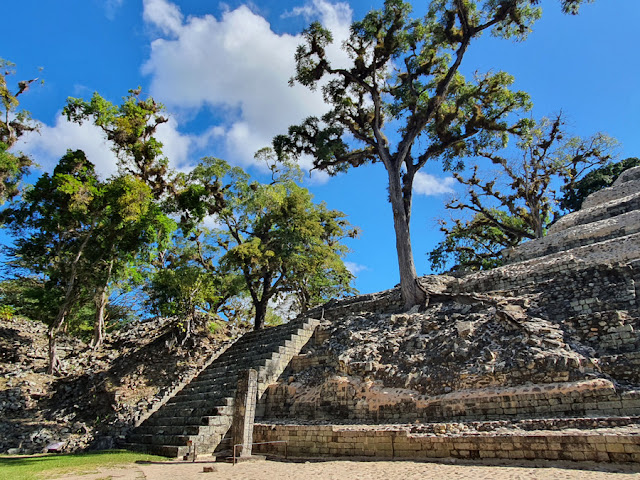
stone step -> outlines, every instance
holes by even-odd
[[[640,209],[610,218],[587,224],[576,225],[561,231],[539,239],[529,241],[502,253],[505,259],[510,264],[536,258],[540,258],[547,255],[597,243],[635,233],[640,232]]]
[[[181,457],[187,454],[189,450],[189,446],[163,445],[142,444],[134,443],[125,443],[122,447],[128,450],[136,451],[141,453],[157,455],[172,458],[176,458]]]
[[[177,435],[209,435],[225,433],[229,425],[229,419],[219,416],[210,418],[216,418],[219,422],[219,424],[201,425],[188,424],[184,425],[148,425],[139,427],[136,430],[136,434],[154,434]]]
[[[197,451],[201,454],[212,453],[223,437],[221,434],[207,436],[193,435],[140,435],[132,434],[130,443],[148,447],[149,451],[153,452],[156,449],[153,447],[162,447],[171,446],[180,447],[176,450],[170,452],[185,452],[180,455],[186,454],[189,451],[188,442],[192,442],[196,447]]]
[[[584,208],[578,211],[566,215],[561,218],[549,228],[548,234],[550,235],[567,229],[573,226],[587,224],[613,217],[640,209],[640,192],[636,192],[626,196],[596,205],[590,208]]]
[[[239,365],[235,367],[229,367],[225,366],[226,371],[232,375],[237,377],[237,373],[242,370],[246,370],[250,368],[256,369],[256,370],[265,366],[274,359],[271,356],[268,358],[264,358],[256,361],[250,364],[243,365]],[[216,381],[223,381],[221,376],[225,374],[219,372],[204,372],[193,380],[189,385],[196,386],[208,385]]]
[[[565,252],[559,252],[541,257],[507,265],[490,270],[470,274],[461,279],[459,287],[461,292],[485,292],[509,290],[548,280],[564,270],[575,270],[601,264],[632,261],[640,257],[640,233],[634,233],[629,235],[575,248]]]
[[[162,425],[191,424],[188,420],[193,419],[198,425],[203,417],[213,417],[221,415],[233,415],[233,406],[228,406],[216,406],[203,409],[193,409],[189,408],[185,409],[174,408],[168,409],[161,409],[153,415],[143,424]]]
[[[168,426],[183,426],[187,425],[206,426],[219,426],[230,425],[232,416],[232,412],[225,414],[221,414],[197,416],[179,417],[164,416],[153,419],[150,419],[138,428],[149,426],[159,427]]]
[[[225,404],[229,405],[233,404],[233,397],[223,396],[223,394],[213,395],[200,394],[199,396],[190,397],[177,401],[174,403],[167,403],[166,408],[170,410],[173,409],[198,408],[207,408],[212,405],[217,406],[221,404]]]
[[[311,319],[301,319],[290,323],[258,332],[251,332],[243,336],[212,362],[194,379],[130,434],[128,440],[134,449],[140,449],[169,456],[184,455],[187,441],[192,441],[197,445],[199,453],[208,448],[212,451],[219,444],[232,423],[233,407],[238,374],[242,370],[253,368],[258,371],[258,378],[264,381],[277,377],[284,369],[292,357],[297,354],[313,333],[319,321]]]
[[[181,417],[185,418],[196,417],[211,416],[218,415],[219,410],[218,407],[205,406],[195,407],[189,407],[181,408],[177,406],[172,406],[163,410],[163,417],[174,417],[178,418]],[[233,407],[229,407],[230,409]]]
[[[208,385],[203,385],[196,387],[192,387],[186,392],[180,392],[180,395],[173,396],[174,403],[189,400],[203,399],[202,400],[221,397],[232,397],[237,385],[237,379],[230,379],[230,383],[219,383]]]
[[[640,179],[634,179],[615,186],[609,187],[595,192],[587,197],[582,204],[582,208],[591,208],[601,204],[605,203],[625,197],[634,193],[640,191]]]
[[[134,433],[129,436],[130,442],[140,444],[165,445],[170,445],[187,446],[188,441],[195,441],[198,436],[182,435],[184,434],[176,435],[168,435],[155,433],[151,434],[140,434]]]
[[[209,382],[203,381],[197,384],[189,385],[179,392],[174,396],[175,400],[180,399],[194,395],[206,394],[211,395],[220,392],[235,390],[237,383],[237,376],[235,374],[227,378],[221,378],[218,380]]]

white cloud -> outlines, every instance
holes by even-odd
[[[21,138],[16,148],[30,155],[46,171],[51,171],[68,149],[74,150],[79,149],[83,150],[101,177],[106,179],[117,171],[117,159],[103,133],[101,129],[86,121],[81,125],[69,122],[60,114],[53,126],[41,125],[39,132],[32,132]],[[188,163],[188,156],[192,146],[196,146],[213,134],[206,131],[202,138],[183,135],[177,130],[177,123],[175,119],[170,117],[169,121],[159,126],[155,137],[163,143],[163,152],[170,161],[170,167],[180,170]]]
[[[152,41],[149,60],[143,65],[143,73],[151,75],[151,91],[153,96],[175,111],[187,110],[193,112],[205,108],[212,108],[225,117],[214,133],[224,146],[221,155],[233,163],[247,166],[254,163],[254,154],[258,149],[270,145],[273,136],[285,132],[289,125],[298,123],[308,116],[323,114],[327,109],[319,91],[313,92],[299,85],[288,87],[288,80],[295,72],[294,53],[303,38],[299,35],[276,34],[266,20],[245,6],[223,12],[219,20],[211,15],[184,18],[179,9],[166,0],[144,0],[144,19],[150,26],[154,26],[165,35]],[[333,52],[339,63],[346,62],[346,54],[338,48],[349,31],[352,11],[345,2],[333,4],[325,0],[315,0],[302,9],[289,14],[318,18],[334,31],[335,41]],[[207,142],[200,138],[200,146]]]
[[[41,125],[40,132],[32,132],[21,138],[17,148],[28,154],[47,171],[52,171],[55,166],[68,149],[74,150],[79,149],[83,150],[89,160],[95,165],[98,172],[104,179],[116,172],[116,156],[111,150],[100,129],[87,122],[82,125],[68,122],[61,114],[53,126]]]
[[[427,173],[417,172],[414,178],[414,193],[430,196],[431,195],[439,195],[443,194],[454,193],[453,185],[457,182],[453,177],[448,177],[440,178]]]
[[[105,0],[103,6],[105,13],[106,17],[110,20],[114,20],[117,12],[123,4],[124,0]]]
[[[165,0],[143,0],[143,18],[145,22],[155,25],[158,28],[166,35],[174,35],[178,33],[182,25],[183,17],[178,6]]]
[[[155,137],[163,144],[163,153],[169,160],[172,168],[180,169],[186,165],[189,159],[188,156],[191,146],[197,142],[196,137],[187,136],[182,134],[177,130],[178,126],[177,122],[174,117],[169,117],[169,121],[158,126]]]
[[[344,263],[346,268],[347,268],[352,275],[357,276],[358,273],[368,270],[368,267],[360,264],[354,263],[356,262],[345,261]]]

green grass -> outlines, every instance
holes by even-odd
[[[0,455],[0,479],[23,480],[37,480],[54,477],[61,477],[66,474],[96,471],[100,467],[110,467],[144,461],[166,461],[167,458],[124,451],[104,451],[91,453],[73,454],[57,454],[32,457],[9,457]]]

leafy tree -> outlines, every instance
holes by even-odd
[[[468,187],[468,200],[454,200],[447,205],[448,209],[471,211],[482,216],[515,240],[541,238],[551,218],[556,200],[555,183],[571,185],[577,181],[591,168],[605,164],[613,157],[616,141],[604,134],[599,133],[585,139],[578,137],[566,138],[563,118],[559,115],[552,120],[545,118],[537,123],[533,123],[523,131],[517,143],[517,158],[511,158],[492,152],[479,152],[480,156],[490,160],[492,164],[499,167],[499,174],[506,178],[503,182],[495,178],[485,181],[479,177],[477,164],[470,179],[454,172],[456,179]],[[508,213],[500,218],[493,213],[501,210]]]
[[[126,198],[139,197],[139,201],[128,204],[130,209],[139,208],[137,212],[129,212],[126,217],[118,218],[116,209],[109,218],[114,222],[105,232],[101,240],[101,252],[109,251],[96,266],[96,290],[95,294],[96,312],[94,347],[101,345],[104,328],[104,313],[108,300],[108,286],[110,281],[128,275],[130,269],[145,248],[150,252],[164,250],[176,225],[160,208],[168,192],[174,189],[174,178],[168,167],[168,159],[163,155],[161,142],[154,136],[159,126],[169,120],[163,115],[164,107],[152,98],[142,98],[141,88],[130,90],[119,107],[113,104],[95,92],[90,101],[70,97],[63,111],[68,120],[81,124],[86,121],[90,121],[104,132],[118,158],[118,173],[120,178],[113,181],[107,194],[126,202]],[[132,221],[137,214],[137,221]]]
[[[480,179],[477,164],[468,179],[457,173],[453,175],[468,188],[468,198],[453,200],[446,205],[448,209],[474,213],[473,219],[465,222],[456,219],[451,227],[442,221],[441,228],[446,238],[429,255],[433,267],[443,268],[449,256],[458,262],[458,268],[470,269],[489,268],[501,264],[500,253],[502,249],[515,246],[527,239],[542,238],[551,220],[556,202],[556,185],[570,186],[580,179],[587,171],[595,166],[604,164],[612,158],[616,142],[606,135],[599,133],[589,138],[568,137],[564,127],[564,119],[559,115],[552,120],[546,118],[537,123],[533,122],[524,128],[517,142],[517,149],[513,156],[504,156],[494,152],[479,152],[479,156],[486,158],[498,169],[497,175],[489,180]]]
[[[56,353],[56,335],[82,294],[89,270],[86,260],[86,251],[98,222],[99,213],[95,207],[100,187],[93,165],[80,150],[66,154],[55,168],[52,175],[46,173],[38,180],[33,189],[26,192],[22,201],[17,207],[5,211],[7,222],[17,235],[16,246],[12,253],[18,266],[33,272],[42,278],[48,291],[46,304],[54,315],[48,318],[49,330],[49,373],[57,373],[62,365]]]
[[[116,265],[129,261],[145,246],[157,244],[171,232],[171,226],[162,222],[167,218],[153,201],[150,187],[141,181],[130,176],[117,177],[107,182],[100,181],[94,167],[81,150],[67,152],[51,174],[44,173],[32,189],[26,192],[22,200],[4,212],[7,223],[17,236],[16,245],[12,252],[15,266],[26,270],[41,278],[47,291],[40,300],[43,317],[49,326],[49,347],[50,373],[56,373],[62,368],[56,353],[56,334],[76,309],[85,308],[90,298],[95,302],[96,324],[93,345],[99,346],[105,325],[96,323],[104,319],[107,295],[106,290]]]
[[[0,99],[2,107],[0,111],[0,205],[18,194],[20,181],[27,173],[33,162],[28,156],[21,153],[16,154],[9,151],[23,134],[37,129],[36,125],[32,121],[28,111],[18,110],[19,102],[18,97],[27,91],[29,87],[36,79],[27,80],[18,82],[17,90],[13,94],[7,82],[7,77],[14,74],[14,64],[0,58]]]
[[[181,344],[185,343],[189,338],[199,312],[206,312],[213,315],[219,312],[228,300],[241,292],[242,288],[241,278],[234,276],[227,276],[218,269],[219,248],[203,240],[208,235],[208,229],[199,228],[189,234],[189,238],[181,238],[167,251],[161,257],[162,262],[152,273],[150,282],[146,285],[145,289],[149,297],[148,303],[157,314],[176,317],[179,329],[182,335]]]
[[[255,309],[255,330],[263,328],[267,317],[269,302],[285,295],[296,294],[302,309],[329,296],[351,292],[350,282],[352,278],[341,258],[347,252],[339,240],[357,233],[344,218],[344,214],[327,208],[325,204],[314,204],[310,192],[295,183],[300,177],[299,168],[284,164],[284,170],[273,167],[272,183],[263,184],[253,181],[239,168],[231,168],[221,160],[206,157],[192,172],[192,178],[209,178],[211,182],[219,184],[226,183],[220,191],[222,195],[221,208],[216,217],[219,227],[212,230],[211,236],[205,240],[221,250],[218,273],[229,279],[242,278],[242,290],[247,292]]]
[[[145,99],[141,98],[141,88],[129,91],[129,95],[123,98],[122,105],[116,106],[95,92],[90,101],[76,98],[69,98],[63,112],[68,120],[81,124],[86,121],[91,121],[104,132],[119,160],[119,172],[124,175],[129,174],[143,181],[152,188],[154,195],[158,196],[166,192],[170,185],[170,178],[167,159],[162,153],[162,144],[154,136],[159,125],[167,122],[168,118],[163,115],[164,106],[150,97]]]
[[[134,275],[131,271],[141,268],[141,263],[148,263],[142,256],[152,256],[154,251],[163,248],[170,242],[176,224],[164,213],[152,194],[151,187],[131,175],[125,175],[111,179],[102,185],[99,207],[101,213],[100,222],[90,242],[88,255],[92,268],[91,283],[95,308],[94,334],[92,342],[93,349],[99,347],[103,340],[110,285],[113,281]]]
[[[579,210],[583,202],[590,194],[607,187],[611,186],[622,172],[630,168],[635,167],[640,165],[640,159],[635,157],[631,157],[621,161],[608,164],[590,171],[579,180],[566,185],[561,188],[563,195],[560,199],[559,205],[562,210],[570,212]]]
[[[452,261],[454,265],[453,270],[469,270],[473,271],[490,269],[501,265],[501,251],[506,248],[513,247],[522,242],[522,235],[513,232],[527,231],[527,226],[521,218],[512,216],[502,210],[489,209],[490,216],[499,220],[501,224],[508,225],[510,229],[498,228],[493,221],[481,213],[476,213],[471,220],[464,222],[456,218],[452,227],[448,227],[445,222],[441,222],[441,229],[445,235],[445,239],[441,242],[428,255],[432,268],[439,271],[445,271]]]
[[[312,89],[321,86],[325,101],[332,109],[321,118],[311,117],[298,126],[289,127],[288,135],[274,138],[274,148],[280,157],[308,154],[313,157],[314,167],[334,174],[372,162],[383,163],[388,175],[388,193],[393,213],[402,295],[406,308],[425,300],[426,295],[418,285],[410,238],[410,221],[414,177],[428,160],[441,160],[446,168],[460,167],[458,159],[504,139],[505,132],[518,132],[521,124],[509,125],[506,120],[509,113],[528,106],[528,95],[509,90],[514,78],[503,72],[482,74],[469,81],[459,71],[470,45],[486,31],[501,37],[523,39],[541,14],[537,0],[432,0],[424,19],[410,19],[411,5],[400,0],[386,0],[382,10],[369,12],[362,21],[352,24],[350,37],[343,46],[351,58],[351,64],[345,68],[333,67],[327,55],[326,47],[332,40],[332,34],[318,23],[313,23],[304,33],[306,42],[296,52],[296,74],[292,80]],[[577,13],[581,0],[565,0],[561,2],[566,13]]]

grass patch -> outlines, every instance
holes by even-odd
[[[125,451],[112,451],[75,454],[56,454],[28,457],[9,457],[0,455],[0,479],[23,480],[38,480],[53,477],[61,477],[66,474],[86,472],[94,472],[100,467],[110,467],[142,461],[166,461],[167,458]]]

